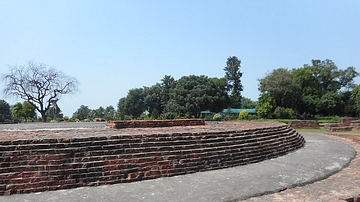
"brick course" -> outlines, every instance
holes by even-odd
[[[249,164],[284,155],[301,147],[305,144],[304,138],[293,129],[283,124],[276,124],[272,126],[241,129],[225,128],[221,131],[201,130],[203,131],[174,132],[151,134],[123,134],[119,132],[112,135],[60,138],[0,140],[0,194],[5,195],[73,188],[83,186],[94,186],[143,180],[165,177]]]
[[[164,127],[185,126],[190,126],[205,125],[205,120],[203,119],[176,119],[174,120],[123,120],[109,121],[107,124],[109,127],[117,129],[124,128],[139,128],[158,127]]]
[[[320,127],[317,121],[315,120],[293,120],[295,121],[290,121],[288,125],[293,128],[303,128],[316,129],[320,128]]]

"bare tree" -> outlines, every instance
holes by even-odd
[[[37,64],[33,62],[29,62],[26,66],[16,66],[10,67],[10,73],[2,75],[5,82],[4,94],[9,96],[13,96],[18,97],[27,101],[35,107],[37,111],[41,114],[43,122],[46,122],[47,116],[47,112],[53,103],[57,101],[62,95],[66,94],[70,94],[76,92],[78,87],[78,82],[76,78],[66,76],[63,73],[52,68],[50,68],[43,64]]]

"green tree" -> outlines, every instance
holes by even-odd
[[[24,101],[22,105],[23,112],[25,121],[30,120],[28,119],[33,119],[36,115],[35,107],[30,103],[26,101]]]
[[[5,122],[10,121],[12,117],[11,114],[11,109],[9,104],[4,100],[0,100],[0,122]]]
[[[13,116],[20,119],[24,119],[25,123],[26,122],[30,119],[33,119],[36,115],[35,108],[33,105],[26,101],[25,101],[22,103],[18,102],[12,106],[12,112]]]
[[[121,107],[123,107],[125,115],[129,115],[133,117],[133,118],[137,118],[140,117],[141,114],[145,112],[146,108],[145,103],[144,89],[142,88],[141,88],[130,89],[126,97],[126,102],[122,103],[125,105]]]
[[[162,89],[161,84],[158,83],[150,87],[144,87],[144,100],[146,108],[146,110],[152,118],[157,118],[162,114],[163,110],[162,98],[161,97]]]
[[[192,75],[188,76],[184,76],[177,81],[176,82],[176,86],[172,90],[170,94],[170,99],[166,106],[165,111],[167,113],[171,113],[181,117],[186,117],[190,118],[195,117],[200,117],[200,111],[208,109],[212,111],[216,112],[226,107],[226,103],[222,103],[223,98],[226,93],[219,91],[219,86],[217,86],[213,79],[209,79],[208,77],[204,76],[199,76]]]
[[[227,59],[226,65],[227,65],[224,69],[225,73],[225,77],[228,83],[228,92],[230,92],[231,106],[229,107],[237,108],[241,108],[241,91],[243,91],[243,87],[241,83],[242,72],[240,72],[240,68],[241,60],[239,60],[236,56],[232,56]]]
[[[330,91],[334,92],[339,90],[342,88],[352,89],[355,87],[354,80],[352,80],[360,74],[356,71],[354,67],[349,67],[344,70],[339,70],[338,68],[332,60],[326,59],[325,61],[317,60],[312,60],[312,65],[315,69],[315,74],[321,87],[321,89],[324,93],[325,94]]]
[[[107,121],[112,120],[114,120],[116,117],[116,113],[115,109],[111,104],[109,107],[108,105],[105,109],[105,113],[104,117]]]
[[[92,110],[87,106],[81,105],[73,115],[72,118],[74,119],[83,120],[91,118],[91,114]]]
[[[279,68],[274,70],[269,74],[263,78],[259,80],[260,84],[259,85],[259,90],[261,94],[270,96],[274,103],[274,109],[277,107],[296,108],[300,98],[299,92],[298,94],[299,89],[298,85],[294,83],[292,78],[291,73],[288,69],[283,68]]]
[[[175,87],[176,80],[171,76],[169,75],[165,75],[163,79],[161,79],[161,83],[160,85],[161,89],[160,96],[161,102],[161,106],[162,110],[161,110],[162,112],[170,99],[170,94],[171,90]],[[160,114],[162,113],[160,112],[159,112]]]
[[[252,100],[248,98],[242,97],[242,102],[241,100],[242,106],[242,108],[248,109],[252,108],[256,108],[257,102]]]
[[[263,78],[259,80],[259,89],[261,93],[261,96],[270,96],[273,101],[273,110],[277,109],[277,107],[290,108],[294,109],[298,114],[307,114],[338,115],[351,114],[349,99],[350,95],[349,92],[354,88],[354,78],[359,75],[352,66],[340,71],[337,66],[330,60],[320,61],[322,60],[312,60],[312,65],[305,65],[300,68],[295,68],[291,70],[280,68],[274,70]]]
[[[101,105],[98,109],[92,110],[93,111],[89,114],[91,114],[91,118],[104,118],[105,116],[105,107],[104,109]]]
[[[125,120],[126,114],[127,116],[126,105],[127,101],[126,97],[122,97],[124,98],[120,98],[118,102],[117,107],[118,118],[121,120]]]
[[[10,68],[10,73],[4,75],[3,79],[5,82],[5,87],[4,91],[5,95],[19,97],[32,104],[35,108],[41,115],[43,123],[47,121],[47,115],[46,113],[49,109],[51,105],[52,101],[59,99],[63,95],[72,93],[77,90],[78,82],[75,78],[69,77],[64,75],[63,73],[52,68],[48,68],[47,65],[30,62],[25,66],[14,66]]]
[[[299,111],[305,112],[309,112],[313,114],[332,115],[342,115],[347,113],[349,107],[345,106],[349,98],[349,92],[355,87],[354,80],[359,74],[355,71],[354,67],[349,67],[343,70],[338,68],[333,61],[327,59],[323,61],[319,60],[312,60],[312,65],[305,65],[301,68],[295,69],[291,72],[295,82],[299,85],[302,98],[302,101],[299,105]]]
[[[360,85],[357,85],[353,90],[351,93],[351,97],[350,98],[352,106],[351,109],[352,110],[356,113],[357,116],[360,116]]]
[[[215,85],[214,87],[218,93],[217,94],[213,103],[211,107],[212,112],[218,113],[222,111],[223,109],[228,107],[231,105],[231,101],[229,96],[227,92],[227,81],[225,78],[221,78],[213,77],[215,78],[210,78],[211,82]]]
[[[15,103],[15,104],[11,106],[11,111],[13,118],[21,120],[24,117],[22,107],[23,107],[22,103],[19,102]]]

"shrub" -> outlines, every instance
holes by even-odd
[[[288,108],[281,107],[277,107],[274,112],[273,115],[276,117],[274,118],[282,119],[291,118],[292,114],[292,109]]]
[[[249,117],[249,113],[245,110],[243,110],[239,113],[239,117],[237,118],[242,119],[247,119]]]
[[[212,119],[214,121],[218,121],[222,120],[223,116],[219,113],[218,113],[214,114],[214,115]]]

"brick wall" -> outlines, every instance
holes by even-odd
[[[305,141],[301,135],[291,128],[284,125],[280,126],[233,131],[215,132],[159,134],[125,135],[121,134],[107,136],[22,140],[16,140],[0,141],[0,194],[5,195],[54,190],[65,189],[86,186],[92,186],[137,181],[185,174],[248,164],[283,155],[302,147]]]
[[[107,124],[109,127],[117,129],[124,128],[139,128],[158,127],[163,127],[184,126],[190,126],[205,125],[205,120],[203,119],[175,119],[173,120],[123,120],[109,121]]]
[[[315,120],[293,120],[295,121],[291,121],[287,124],[291,127],[294,128],[305,128],[316,129],[320,128],[320,127],[317,121]]]

